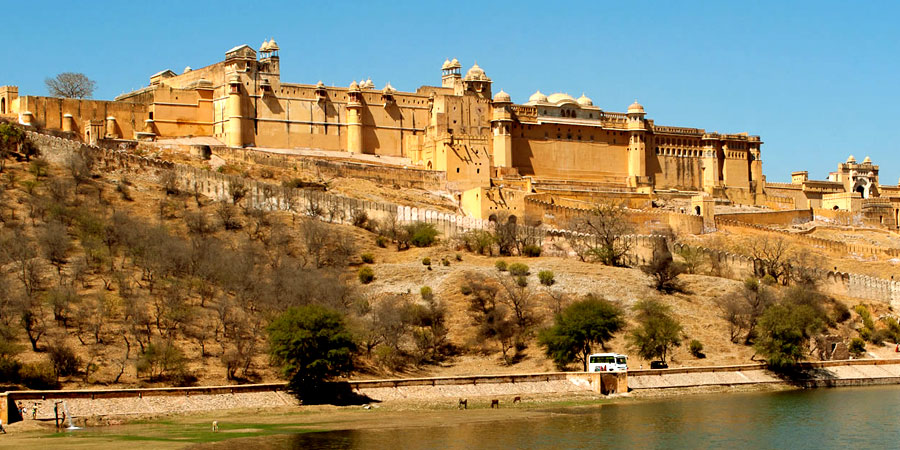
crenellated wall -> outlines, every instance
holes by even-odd
[[[301,212],[318,209],[323,219],[336,223],[350,223],[356,211],[365,211],[371,219],[395,218],[401,222],[421,221],[431,223],[446,237],[452,237],[470,230],[493,228],[493,223],[487,220],[407,206],[361,200],[319,191],[301,190],[206,170],[162,160],[149,158],[27,130],[27,138],[37,146],[47,159],[59,164],[75,152],[90,152],[105,171],[122,170],[162,175],[166,171],[174,172],[182,189],[191,192],[195,191],[219,201],[229,201],[229,186],[237,182],[249,189],[244,201],[249,206],[272,210],[291,210]],[[876,278],[858,274],[811,269],[823,280],[821,288],[828,293],[884,302],[900,308],[900,282]],[[789,233],[794,237],[825,248],[861,254],[876,254],[900,258],[900,250],[851,244]],[[727,266],[732,278],[741,279],[752,275],[756,264],[753,259],[742,255],[701,248],[703,252]],[[644,264],[652,255],[652,251],[664,237],[659,235],[634,235],[621,238],[633,240],[633,250],[628,263],[635,265]],[[639,221],[651,216],[667,221],[669,225],[682,218],[686,226],[702,228],[702,217],[671,213],[649,213],[633,216]],[[578,233],[554,227],[546,223],[539,229],[545,247],[551,247],[557,240],[565,240]],[[758,225],[717,218],[717,225],[726,228],[751,228],[765,231],[789,234]],[[549,211],[584,211],[555,205]],[[537,201],[526,200],[526,205],[539,206]],[[682,245],[675,243],[673,248],[678,251]]]
[[[747,223],[751,224],[789,226],[808,222],[813,220],[813,212],[809,209],[799,209],[795,210],[791,210],[756,212],[718,213],[715,218],[720,219]]]

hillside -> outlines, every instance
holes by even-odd
[[[683,344],[671,354],[672,366],[750,363],[754,349],[729,339],[729,325],[721,313],[721,297],[741,289],[742,281],[705,275],[707,268],[681,276],[683,292],[667,295],[652,289],[650,278],[637,268],[620,268],[557,257],[490,257],[464,251],[460,240],[440,235],[438,244],[399,251],[391,242],[384,245],[377,232],[286,212],[270,212],[196,196],[171,181],[163,170],[101,170],[88,155],[74,155],[58,166],[42,160],[8,162],[0,178],[0,261],[2,265],[0,319],[2,325],[4,361],[19,360],[35,379],[53,380],[58,376],[65,389],[101,385],[131,386],[278,381],[279,371],[269,365],[264,328],[273,317],[290,306],[319,303],[342,312],[362,343],[357,378],[556,371],[536,342],[536,332],[551,323],[555,309],[592,293],[621,305],[631,328],[636,324],[632,307],[640,299],[656,298],[669,305],[683,328]],[[525,292],[534,319],[511,365],[502,358],[497,341],[479,339],[464,284],[478,278],[498,287],[511,276],[494,268],[498,260],[530,266]],[[399,314],[412,306],[439,315],[445,331],[406,320]],[[860,321],[854,312],[852,318],[828,332],[853,337]],[[613,351],[632,354],[622,332],[606,346]],[[361,284],[356,275],[361,265],[372,266],[376,278],[369,284]],[[693,357],[686,346],[693,338],[703,343],[705,359]],[[555,282],[550,288],[539,283],[538,272],[552,270]],[[434,302],[425,301],[419,291],[424,286],[432,288]],[[885,305],[869,307],[876,318],[888,312]],[[648,362],[632,356],[631,367],[648,366]],[[837,302],[855,304],[849,298],[829,302],[829,312]],[[715,239],[730,241],[730,236],[715,233]],[[421,344],[418,336],[427,336],[429,343]],[[384,224],[367,226],[376,231]]]

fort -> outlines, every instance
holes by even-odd
[[[548,220],[561,227],[557,206],[570,200],[615,201],[637,209],[649,209],[658,198],[694,199],[687,214],[704,215],[704,205],[744,205],[775,209],[826,209],[848,211],[863,216],[868,223],[896,230],[900,221],[900,186],[880,186],[877,167],[867,158],[859,164],[852,156],[824,181],[809,180],[807,172],[793,172],[792,183],[767,183],[762,172],[761,138],[747,133],[723,134],[702,129],[656,124],[637,100],[622,113],[604,110],[583,94],[577,99],[565,93],[544,94],[538,90],[523,103],[515,103],[505,91],[494,92],[494,82],[477,63],[463,74],[459,60],[446,60],[440,67],[440,86],[421,86],[413,92],[399,91],[388,83],[379,89],[371,79],[354,81],[345,87],[282,82],[280,70],[280,46],[271,38],[256,50],[243,44],[225,52],[224,60],[198,69],[185,68],[181,74],[166,69],[150,76],[148,86],[108,101],[19,95],[17,86],[0,86],[0,115],[31,127],[57,131],[90,144],[113,145],[161,142],[173,138],[204,138],[200,154],[214,153],[278,165],[311,164],[308,158],[299,158],[297,150],[310,149],[376,157],[369,167],[342,166],[364,177],[374,172],[410,185],[451,191],[464,215],[484,220],[505,213],[537,225]],[[680,226],[687,231],[700,232],[702,228]],[[716,201],[703,203],[702,195]]]

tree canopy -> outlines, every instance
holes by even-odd
[[[45,79],[45,84],[50,95],[54,97],[71,98],[91,98],[96,86],[95,82],[82,73],[65,72],[57,75],[53,78],[49,78]]]
[[[665,362],[669,353],[673,348],[681,345],[682,335],[682,325],[671,315],[671,309],[659,301],[654,299],[640,300],[633,308],[637,313],[638,328],[631,331],[628,337],[632,347],[643,358],[649,360],[659,359]]]
[[[582,362],[583,370],[587,370],[587,360],[595,345],[602,346],[625,327],[624,314],[621,308],[613,303],[593,295],[588,295],[585,299],[573,303],[555,316],[554,325],[540,333],[539,342],[545,349],[546,353],[560,368],[577,360]]]
[[[290,308],[272,321],[268,328],[271,356],[275,362],[281,364],[284,375],[290,378],[288,389],[305,403],[316,403],[327,399],[322,398],[324,384],[335,377],[349,373],[353,368],[352,354],[357,349],[350,333],[347,329],[341,314],[317,305]]]

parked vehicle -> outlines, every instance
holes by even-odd
[[[588,365],[588,372],[623,372],[627,371],[627,356],[625,355],[613,353],[597,353],[589,356]]]
[[[652,361],[650,365],[651,370],[652,369],[667,369],[668,367],[667,363],[663,361]]]

